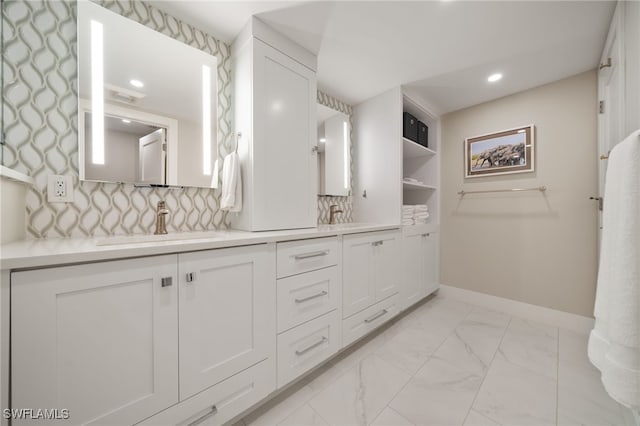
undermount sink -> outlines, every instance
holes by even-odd
[[[97,246],[148,243],[170,241],[175,241],[199,239],[221,238],[224,235],[218,231],[205,231],[199,232],[190,232],[172,233],[160,235],[150,234],[138,235],[116,236],[109,237],[96,241]]]
[[[327,224],[322,224],[318,226],[318,229],[323,230],[338,230],[356,228],[369,225],[371,224],[363,223],[352,222],[350,223]]]

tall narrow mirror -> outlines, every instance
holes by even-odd
[[[86,180],[174,186],[217,187],[217,58],[180,42],[88,1],[79,1],[78,6],[78,62],[80,179]]]
[[[350,135],[349,118],[346,114],[317,103],[318,139],[318,164],[319,176],[318,194],[330,196],[348,196],[350,192]]]

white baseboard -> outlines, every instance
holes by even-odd
[[[480,306],[485,308],[503,312],[523,318],[548,324],[553,326],[570,330],[584,335],[588,334],[594,328],[594,319],[574,314],[504,298],[446,285],[440,285],[439,295],[453,298],[468,303]]]

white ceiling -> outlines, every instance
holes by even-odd
[[[413,97],[429,103],[436,113],[449,112],[511,94],[595,68],[598,62],[615,5],[614,1],[520,1],[516,2],[470,1],[401,1],[263,2],[159,1],[156,6],[226,41],[231,41],[253,13],[282,33],[318,55],[318,84],[320,89],[353,105],[399,85],[404,85]],[[504,77],[499,83],[489,84],[485,79],[493,72],[503,72]]]

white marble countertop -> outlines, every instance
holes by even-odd
[[[363,232],[400,229],[399,225],[351,223],[334,225],[321,225],[316,228],[276,231],[251,232],[232,230],[194,232],[169,234],[165,236],[123,236],[88,238],[61,238],[18,241],[0,246],[0,270],[47,267],[67,264],[186,252],[265,243],[324,237]]]

